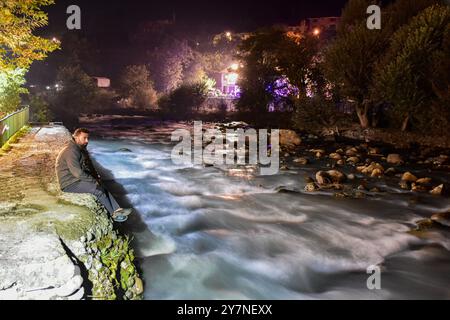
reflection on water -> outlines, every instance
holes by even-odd
[[[305,174],[310,174],[319,169],[297,167],[274,176],[243,177],[240,170],[229,172],[212,167],[175,166],[170,159],[170,134],[172,127],[150,132],[110,132],[114,138],[93,140],[89,147],[96,161],[113,173],[113,177],[125,190],[128,201],[137,209],[145,228],[133,228],[133,219],[129,219],[146,284],[146,299],[337,299],[450,298],[450,232],[443,228],[429,233],[426,238],[419,239],[407,233],[414,226],[414,222],[433,213],[450,207],[448,199],[424,196],[418,202],[411,194],[392,188],[388,194],[365,199],[336,199],[327,193],[277,192],[279,186],[303,191]],[[381,282],[382,290],[368,290],[366,268],[371,265],[380,265],[382,271]],[[380,179],[380,186],[389,189]]]

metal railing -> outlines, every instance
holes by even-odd
[[[18,131],[26,125],[28,124],[29,120],[29,114],[30,114],[28,105],[27,106],[13,113],[8,115],[0,120],[0,147],[2,147],[9,139],[11,137]]]

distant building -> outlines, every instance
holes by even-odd
[[[221,73],[221,77],[220,88],[223,94],[227,96],[237,96],[239,92],[239,88],[237,84],[238,78],[237,68],[233,69],[231,68],[232,67],[224,69]]]
[[[105,77],[91,77],[96,80],[97,84],[97,87],[104,88],[109,88],[111,84],[110,81],[110,79]]]
[[[337,30],[338,25],[340,21],[340,17],[319,17],[317,18],[308,18],[305,20],[305,24],[307,28],[307,31],[314,32],[315,30],[319,30],[320,32],[327,31],[332,31],[336,32]]]

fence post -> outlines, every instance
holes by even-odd
[[[28,124],[29,120],[29,106],[27,106],[7,116],[0,120],[0,148],[18,131],[23,127]]]

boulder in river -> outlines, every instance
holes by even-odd
[[[432,179],[428,177],[424,178],[421,178],[416,180],[415,183],[421,185],[429,185],[432,181]]]
[[[376,162],[372,162],[372,163],[368,165],[362,166],[357,167],[357,171],[361,172],[361,173],[375,177],[378,177],[384,174],[384,169],[382,165]]]
[[[292,148],[300,145],[302,141],[300,137],[295,131],[283,129],[279,131],[279,140],[280,146],[290,148]]]
[[[410,190],[410,183],[406,182],[408,181],[401,180],[399,183],[400,188],[406,190]]]
[[[381,155],[381,150],[377,147],[370,147],[368,151],[368,154],[371,155]]]
[[[345,153],[348,156],[356,156],[358,153],[358,149],[354,147],[350,147],[352,148],[347,149]]]
[[[342,156],[338,153],[331,153],[329,156],[330,159],[338,160],[342,159]]]
[[[394,165],[400,165],[404,163],[403,159],[402,158],[399,154],[389,154],[387,157],[387,163]]]
[[[430,192],[430,194],[435,195],[443,195],[444,193],[445,188],[444,184],[441,184],[433,188]]]
[[[425,185],[419,184],[417,182],[413,182],[411,185],[411,191],[418,192],[426,192],[430,189]]]
[[[404,181],[408,182],[410,183],[415,182],[419,179],[411,173],[409,172],[405,172],[402,176],[401,180]]]
[[[315,184],[317,183],[311,182],[310,182],[306,184],[305,188],[304,188],[306,192],[313,192],[319,190],[319,187]]]
[[[346,160],[347,162],[355,164],[359,163],[360,159],[358,157],[354,156],[353,156],[351,157],[350,157]]]
[[[444,226],[450,227],[450,211],[445,212],[433,214],[431,217],[431,220]]]
[[[387,169],[386,168],[385,175],[391,176],[396,174],[396,169],[392,167],[391,167]]]
[[[343,173],[337,170],[330,170],[328,171],[318,171],[316,174],[316,180],[319,185],[325,185],[335,183],[340,183],[345,181],[347,176]]]
[[[381,177],[383,175],[383,171],[379,168],[375,168],[371,173],[371,177]]]
[[[424,231],[431,228],[431,226],[432,228],[434,223],[432,219],[428,219],[422,219],[416,222],[417,228],[416,226],[416,231]]]
[[[305,165],[309,163],[307,162],[309,162],[307,158],[303,157],[299,157],[301,158],[297,158],[292,161],[301,165]]]

